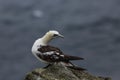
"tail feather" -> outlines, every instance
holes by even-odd
[[[87,69],[75,66],[66,66],[69,68],[77,70],[84,71]]]
[[[79,67],[80,66],[75,65],[69,61],[70,62],[61,62],[61,64],[69,68],[76,70],[85,71],[87,69],[83,68]]]
[[[78,66],[73,64],[74,63],[69,62],[69,64],[73,65],[71,66],[66,66],[72,69],[83,71],[87,70],[84,68],[82,68]]]

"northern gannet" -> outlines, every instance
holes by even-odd
[[[46,63],[49,65],[47,67],[52,64],[61,62],[65,64],[65,65],[69,67],[78,69],[82,70],[86,70],[85,69],[78,67],[77,67],[70,62],[72,60],[82,60],[84,59],[80,57],[67,55],[62,52],[59,48],[58,48],[47,44],[53,39],[59,37],[63,38],[64,36],[59,33],[59,32],[55,30],[51,30],[49,31],[41,38],[37,39],[34,43],[32,47],[32,52],[35,56],[36,58],[42,62]]]

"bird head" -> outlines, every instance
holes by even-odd
[[[64,38],[64,36],[59,33],[60,32],[53,30],[51,30],[47,32],[46,35],[48,35],[50,38],[55,39],[53,38],[58,38],[59,37]]]
[[[51,41],[52,39],[60,37],[60,38],[64,38],[64,36],[59,33],[59,32],[55,30],[51,30],[49,31],[44,35],[42,39],[44,43],[47,43]]]

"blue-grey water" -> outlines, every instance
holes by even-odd
[[[112,77],[113,80],[119,80],[120,78],[120,1],[118,0],[0,0],[0,80],[23,80],[26,73],[36,68],[46,66],[40,62],[32,55],[31,50],[32,45],[34,41],[42,36],[49,30],[57,30],[66,37],[63,39],[57,39],[51,42],[51,46],[52,45],[62,48],[61,49],[64,53],[83,57],[86,59],[83,61],[75,61],[74,63],[81,66],[85,68],[92,74],[99,76]]]

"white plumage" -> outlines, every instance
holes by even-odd
[[[73,56],[71,56],[63,54],[63,53],[59,48],[48,45],[49,42],[53,39],[59,37],[63,38],[63,37],[58,31],[52,30],[53,31],[49,31],[41,38],[37,39],[34,43],[32,47],[32,52],[36,58],[40,60],[40,61],[45,63],[50,64],[56,63],[63,62],[63,64],[70,66],[72,65],[73,68],[73,66],[76,67],[69,61],[72,60],[82,60],[84,59],[79,57]],[[80,69],[82,69],[81,67]]]

